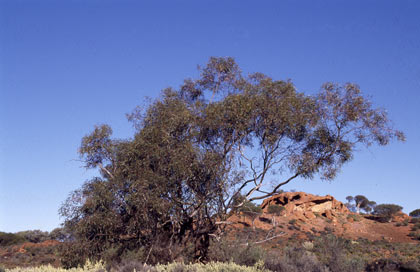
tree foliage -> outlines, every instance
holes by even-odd
[[[376,202],[370,200],[366,197],[362,195],[357,195],[355,196],[347,196],[346,199],[348,200],[347,207],[351,210],[356,212],[359,213],[361,209],[365,211],[367,214],[371,213],[376,205]]]
[[[25,238],[19,235],[12,233],[10,233],[0,232],[0,246],[6,246],[18,244],[25,242],[26,242]]]
[[[282,206],[276,205],[269,205],[267,210],[269,214],[270,214],[278,216],[282,214],[281,213],[286,209]]]
[[[420,217],[420,209],[416,209],[414,210],[409,213],[409,216],[414,217]]]
[[[18,235],[24,238],[26,241],[34,243],[38,243],[46,241],[51,239],[50,235],[47,231],[35,230],[29,230],[25,231],[17,232],[16,235]]]
[[[284,206],[274,205],[269,205],[267,211],[268,213],[272,215],[272,221],[274,228],[277,225],[276,222],[275,216],[279,216],[285,211],[285,207]]]
[[[97,126],[92,133],[83,138],[80,152],[86,167],[99,169],[101,175],[85,183],[82,187],[71,194],[61,210],[65,220],[65,227],[72,235],[73,243],[79,243],[85,251],[86,257],[99,258],[111,250],[117,257],[129,250],[141,248],[145,250],[145,261],[151,262],[159,248],[163,248],[171,260],[178,257],[182,250],[191,249],[196,259],[205,258],[211,237],[223,231],[227,215],[249,202],[277,194],[281,187],[297,178],[312,178],[317,175],[329,180],[334,178],[342,165],[350,161],[356,148],[362,145],[368,146],[372,144],[387,145],[393,138],[404,139],[404,135],[391,127],[385,111],[373,108],[355,84],[340,85],[329,83],[323,85],[318,95],[310,96],[298,92],[291,81],[274,80],[260,72],[245,76],[232,58],[210,58],[208,64],[201,69],[199,79],[186,79],[179,89],[168,88],[163,91],[161,96],[142,110],[138,109],[127,116],[137,130],[131,139],[119,140],[111,138],[112,130],[108,125]],[[233,201],[241,195],[244,201]],[[270,183],[266,181],[274,177],[275,181]]]
[[[403,209],[401,206],[394,204],[381,204],[374,207],[374,214],[377,215],[381,216],[386,221],[390,221],[395,214],[399,212]]]
[[[255,230],[255,221],[262,213],[263,212],[260,206],[259,206],[254,203],[247,200],[241,203],[242,205],[236,209],[236,211],[241,213],[247,217],[251,218],[252,222],[252,226]]]

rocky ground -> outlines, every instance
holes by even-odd
[[[390,222],[382,223],[377,221],[373,216],[357,214],[349,211],[345,205],[330,195],[324,196],[318,196],[302,192],[288,192],[277,195],[265,200],[261,206],[263,213],[256,219],[252,222],[251,218],[243,215],[235,215],[229,218],[233,228],[246,228],[251,227],[265,231],[274,230],[278,233],[282,233],[284,237],[296,236],[303,239],[309,235],[325,232],[332,233],[338,236],[353,239],[364,238],[371,241],[380,240],[385,240],[389,242],[406,243],[419,243],[408,235],[413,224],[410,221],[410,217],[404,213],[400,213],[393,217]],[[268,206],[275,205],[283,206],[284,210],[280,215],[276,216],[268,213]]]

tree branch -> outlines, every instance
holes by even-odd
[[[282,236],[285,235],[285,232],[283,232],[279,234],[266,239],[255,242],[252,244],[260,244],[274,239]],[[247,243],[241,244],[242,245],[247,246],[249,245],[248,241]]]

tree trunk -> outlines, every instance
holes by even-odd
[[[195,242],[195,259],[200,261],[201,262],[207,262],[209,258],[209,254],[210,240],[210,236],[208,232],[202,234],[198,237],[197,238]]]

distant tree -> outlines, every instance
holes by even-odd
[[[0,232],[0,246],[6,246],[18,244],[25,242],[26,242],[25,238],[19,235],[12,233],[10,233]]]
[[[64,228],[54,228],[49,234],[49,239],[54,240],[60,241],[62,242],[71,239],[70,235],[68,234]]]
[[[268,208],[268,213],[272,215],[272,220],[273,226],[276,226],[276,223],[275,216],[280,216],[283,212],[285,210],[284,206],[274,205],[269,205]]]
[[[99,170],[99,176],[88,181],[79,189],[73,192],[62,207],[61,214],[65,219],[65,227],[74,239],[69,245],[72,249],[77,244],[83,251],[83,258],[100,259],[111,251],[118,257],[129,249],[141,249],[149,253],[146,261],[151,262],[156,250],[165,250],[169,259],[178,258],[181,250],[193,248],[195,259],[206,260],[211,239],[217,233],[223,233],[227,217],[232,210],[279,193],[282,187],[298,178],[310,179],[318,175],[327,180],[332,180],[344,164],[352,159],[354,151],[361,147],[373,144],[386,145],[394,138],[404,141],[404,135],[392,128],[384,110],[373,108],[371,103],[363,96],[359,87],[354,84],[339,85],[326,82],[317,95],[306,95],[297,91],[291,81],[274,80],[260,72],[245,76],[232,58],[212,58],[201,70],[198,79],[186,79],[178,90],[170,88],[164,90],[161,96],[143,110],[139,109],[128,115],[136,130],[132,138],[121,140],[111,138],[112,129],[108,125],[97,126],[92,133],[84,137],[79,151],[86,167]],[[282,171],[283,175],[273,175],[278,179],[272,183],[266,182],[272,171]],[[243,202],[233,205],[233,201],[239,194],[244,196]],[[162,262],[161,257],[156,257],[156,262]]]
[[[350,211],[355,212],[355,206],[352,202],[354,201],[354,197],[352,196],[348,196],[346,197],[347,203],[345,205]]]
[[[49,234],[47,231],[35,230],[29,230],[25,231],[17,232],[16,234],[23,237],[26,240],[33,243],[38,243],[43,242],[47,240],[49,240]]]
[[[361,207],[362,209],[366,207],[368,205],[369,201],[365,196],[361,195],[356,195],[354,198],[355,203],[356,205],[356,209],[357,213],[361,213],[360,212]]]
[[[261,213],[262,215],[262,211],[261,207],[249,201],[246,201],[242,206],[238,208],[238,211],[244,214],[245,216],[250,218],[252,222],[252,228],[255,229],[255,220],[260,217]]]
[[[368,214],[372,212],[377,203],[374,201],[368,201],[368,203],[362,208],[367,214],[368,212]]]
[[[417,210],[413,210],[413,211],[409,213],[409,216],[414,217],[420,217],[420,209],[415,209]]]
[[[349,202],[345,205],[352,211],[355,212],[360,213],[360,210],[364,210],[367,214],[368,213],[372,212],[374,207],[377,203],[375,201],[371,201],[366,197],[362,195],[356,195],[355,197],[351,196],[347,196],[346,199]]]
[[[391,221],[393,216],[394,215],[402,210],[402,207],[398,205],[392,204],[381,204],[374,207],[374,214],[377,215],[381,216],[383,221]]]

